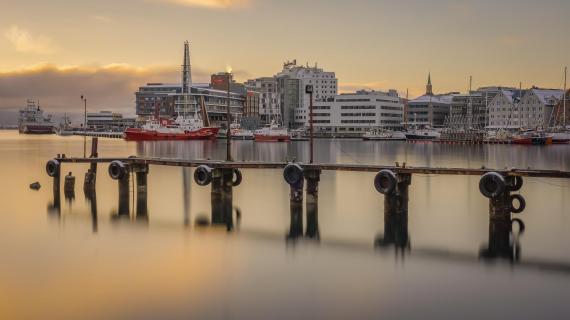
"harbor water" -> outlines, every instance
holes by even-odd
[[[0,131],[0,317],[7,319],[26,318],[118,318],[271,319],[452,318],[473,319],[490,318],[569,318],[570,287],[570,181],[562,179],[525,178],[521,193],[526,199],[526,210],[517,216],[526,226],[510,235],[520,258],[516,262],[503,257],[483,258],[480,251],[490,246],[489,202],[478,190],[479,176],[413,175],[409,191],[408,242],[405,248],[376,248],[375,240],[384,235],[383,196],[373,188],[374,173],[323,171],[319,187],[318,224],[320,239],[286,240],[290,225],[289,190],[280,170],[243,170],[243,183],[233,190],[234,206],[242,213],[233,232],[220,227],[198,227],[195,219],[211,215],[210,188],[198,186],[192,179],[193,169],[151,165],[148,177],[148,215],[118,218],[118,184],[108,176],[106,163],[98,166],[96,199],[87,200],[82,189],[87,164],[62,164],[62,176],[70,172],[77,178],[74,197],[62,197],[60,210],[54,209],[51,178],[45,173],[45,162],[59,154],[83,157],[83,137],[18,135],[17,131]],[[400,142],[316,139],[314,162],[391,165],[404,162],[409,166],[488,168],[524,168],[570,170],[570,145],[535,146],[497,145],[456,145]],[[117,139],[99,139],[99,157],[158,157],[188,159],[225,159],[226,141],[128,142]],[[252,141],[232,141],[233,160],[294,161],[307,162],[309,142],[259,143]],[[32,191],[28,184],[39,181],[41,189]]]

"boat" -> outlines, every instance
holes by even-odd
[[[59,125],[56,129],[56,131],[57,135],[62,136],[69,136],[73,135],[75,130],[74,129],[71,125],[71,122],[69,117],[68,117],[66,113],[63,118],[60,121]]]
[[[378,129],[373,129],[364,133],[362,137],[363,141],[401,141],[406,140],[406,135],[402,132]]]
[[[51,119],[51,115],[44,115],[44,111],[40,108],[38,100],[33,99],[27,99],[27,106],[19,111],[19,115],[18,126],[19,132],[23,134],[53,134],[55,131],[55,125]]]
[[[254,139],[254,135],[252,131],[251,130],[243,129],[236,119],[231,125],[230,123],[230,130],[231,138],[235,140],[252,140]]]
[[[433,129],[429,128],[424,128],[422,129],[414,129],[405,133],[405,138],[408,140],[434,140],[439,138],[441,134],[437,131]]]
[[[156,118],[149,120],[140,128],[127,128],[124,133],[124,139],[130,141],[142,141],[165,140],[199,140],[214,139],[218,133],[219,129],[218,127],[204,127],[202,120],[197,117],[187,118],[189,117],[178,116],[174,121],[169,119],[162,119],[160,120]]]
[[[549,145],[553,143],[553,139],[552,136],[538,131],[527,131],[515,136],[511,139],[513,144],[534,145]]]
[[[274,121],[272,119],[271,123],[260,129],[254,131],[254,140],[261,142],[289,142],[291,139],[287,128],[284,128],[280,126]]]
[[[291,130],[290,135],[290,140],[293,141],[308,141],[310,140],[308,136],[307,138],[307,133],[305,129],[303,128],[299,128],[301,129],[297,129]]]

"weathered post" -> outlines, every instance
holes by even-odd
[[[94,189],[93,192],[85,193],[86,199],[89,201],[90,205],[90,210],[92,222],[92,231],[93,233],[97,233],[98,229],[98,218],[97,205],[96,192]]]
[[[128,216],[130,212],[129,203],[129,197],[130,175],[130,170],[129,166],[125,163],[121,161],[116,160],[111,162],[108,171],[111,178],[118,181],[119,197],[119,203],[118,216]]]
[[[285,181],[290,185],[290,213],[291,217],[290,230],[287,236],[288,239],[295,239],[303,235],[303,208],[302,204],[303,198],[303,188],[304,184],[303,169],[299,164],[291,163],[286,166],[283,173]]]
[[[377,191],[385,195],[384,202],[384,235],[376,238],[375,243],[375,247],[387,247],[393,245],[397,251],[411,248],[410,247],[408,228],[408,211],[409,195],[408,191],[411,183],[411,173],[396,173],[390,170],[382,170],[375,176],[374,184]]]
[[[75,198],[75,176],[72,175],[72,172],[70,172],[65,176],[64,183],[64,194],[66,199],[70,199],[70,200]]]
[[[211,215],[211,224],[216,225],[225,224],[224,214],[223,207],[223,193],[222,189],[223,185],[223,173],[221,169],[213,169],[211,173],[211,206],[212,210]]]
[[[148,164],[139,165],[133,166],[133,171],[135,171],[136,179],[136,194],[137,198],[136,209],[136,218],[140,220],[141,219],[148,220],[147,192],[147,178],[149,170]]]
[[[53,205],[48,209],[55,211],[55,213],[59,215],[61,213],[60,192],[60,179],[61,165],[59,161],[55,159],[51,159],[46,164],[46,171],[48,175],[53,178]]]
[[[222,178],[221,199],[223,219],[224,219],[228,232],[233,229],[233,187],[234,181],[233,179],[235,170],[230,168],[229,169],[221,169],[222,173]]]
[[[84,186],[84,193],[86,194],[94,192],[96,184],[96,180],[97,164],[96,162],[91,162],[90,167],[85,175]],[[92,137],[91,152],[90,158],[98,158],[98,151],[97,153],[98,146],[98,137]]]
[[[309,238],[319,239],[320,237],[318,223],[318,189],[320,178],[321,171],[322,170],[318,169],[309,168],[304,170],[304,176],[307,184],[306,193],[306,199],[305,199],[307,214],[306,212],[307,224],[305,236]]]

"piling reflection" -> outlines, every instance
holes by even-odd
[[[489,226],[489,237],[488,244],[484,246],[480,249],[479,256],[481,260],[488,262],[501,259],[514,263],[519,262],[521,248],[519,239],[525,229],[525,225],[523,221],[519,219],[500,220],[490,219]],[[512,227],[516,225],[516,228]]]
[[[53,216],[59,217],[61,214],[61,209],[60,188],[60,182],[59,177],[54,177],[53,180],[53,200],[52,202],[48,204],[47,209],[48,215]]]
[[[90,209],[91,218],[92,226],[92,232],[97,234],[98,230],[98,220],[97,203],[96,190],[93,188],[84,188],[84,192],[85,198],[89,205]]]
[[[411,243],[408,228],[408,213],[407,212],[385,212],[384,217],[384,233],[381,235],[377,235],[374,244],[375,248],[380,249],[386,249],[390,247],[395,248],[396,252],[400,252],[404,253],[405,251],[409,252],[411,249]]]

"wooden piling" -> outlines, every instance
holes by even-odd
[[[56,214],[59,216],[61,213],[60,182],[60,167],[52,178],[53,180],[53,204],[50,209],[51,212]]]
[[[67,199],[71,199],[75,198],[75,176],[72,175],[72,172],[70,172],[65,176],[64,183],[64,194],[66,198]]]
[[[407,215],[408,211],[409,196],[408,193],[409,186],[411,183],[411,174],[407,173],[398,173],[397,176],[398,181],[395,190],[390,194],[385,194],[384,205],[384,209],[385,215]]]
[[[290,239],[295,239],[303,235],[303,196],[303,192],[304,180],[300,179],[298,183],[290,185],[290,214],[291,220],[290,225],[290,229],[289,233],[287,237]]]
[[[126,167],[128,168],[126,174],[122,178],[118,179],[119,198],[119,202],[118,215],[121,216],[129,216],[130,212],[129,192],[130,186],[130,168]]]
[[[84,186],[84,193],[86,194],[95,192],[96,180],[97,166],[97,162],[91,162],[88,170],[85,175]],[[98,153],[97,151],[98,147],[98,137],[92,137],[91,152],[90,158],[98,158]]]
[[[304,172],[304,177],[307,183],[305,204],[306,202],[306,211],[307,224],[305,236],[309,238],[318,239],[320,238],[318,223],[318,188],[320,179],[321,169],[305,169]]]
[[[223,175],[221,169],[212,169],[211,192],[211,210],[212,208],[211,217],[211,224],[216,225],[225,224],[224,216],[222,198],[222,193]]]
[[[234,226],[233,221],[233,185],[234,169],[222,169],[222,203],[223,207],[222,207],[224,219],[225,219],[226,225],[228,231],[232,230]]]
[[[136,176],[136,195],[137,199],[136,206],[136,216],[137,220],[143,219],[148,220],[147,192],[147,178],[149,170],[148,165],[139,165],[135,167],[134,166],[133,170]]]

